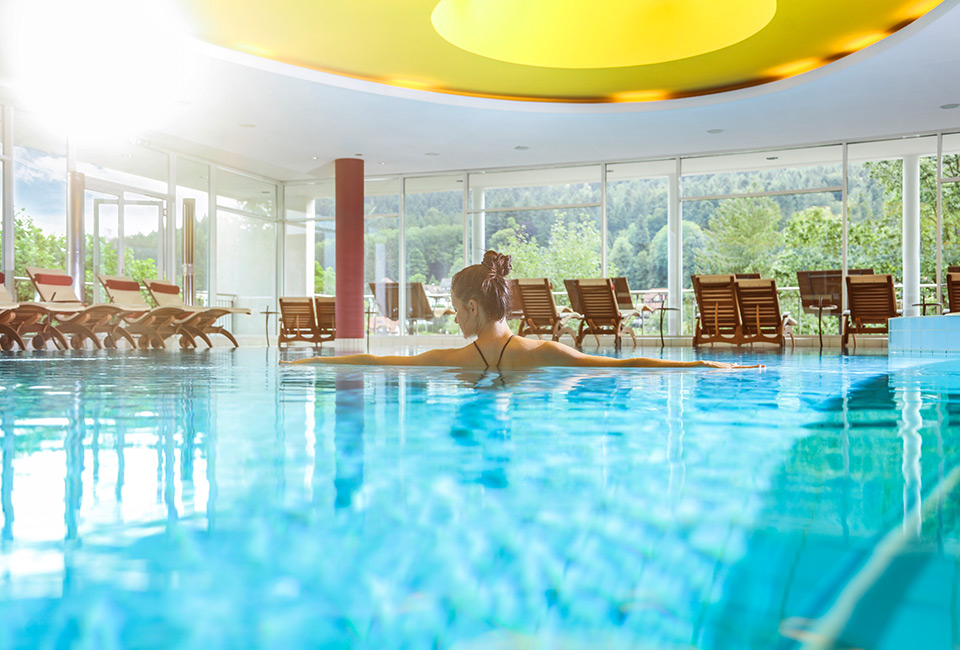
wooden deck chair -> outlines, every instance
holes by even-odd
[[[735,278],[732,274],[691,276],[697,304],[698,313],[696,317],[693,346],[696,347],[702,344],[719,342],[739,345],[744,342],[741,320],[736,298]]]
[[[5,275],[0,271],[0,301],[3,313],[0,317],[4,325],[3,332],[6,336],[0,336],[0,347],[5,350],[12,349],[13,345],[19,345],[25,350],[27,340],[31,341],[35,349],[43,349],[48,341],[52,340],[58,349],[67,349],[71,347],[63,335],[54,325],[52,317],[55,311],[73,313],[81,311],[83,307],[62,306],[39,302],[16,302],[7,290],[5,284]]]
[[[856,335],[873,333],[882,334],[888,333],[888,319],[901,314],[897,307],[895,291],[892,275],[846,275],[848,309],[844,314],[842,346],[846,348],[851,337],[856,350]]]
[[[960,314],[960,272],[948,272],[946,276],[948,308],[944,313],[954,315]]]
[[[652,313],[656,310],[645,304],[641,304],[639,308],[635,306],[632,293],[630,289],[628,281],[626,277],[615,277],[613,280],[618,306],[624,317],[625,323],[624,327],[631,335],[636,347],[636,339],[632,328],[627,324],[634,319],[640,319],[641,335],[643,332],[643,326],[647,313]]]
[[[332,296],[314,296],[314,302],[318,328],[321,333],[322,341],[333,341],[336,337],[336,299]]]
[[[26,271],[42,301],[46,304],[45,309],[51,313],[46,322],[54,329],[47,330],[40,334],[59,343],[54,328],[64,338],[69,334],[71,345],[74,349],[82,349],[85,340],[89,340],[96,349],[115,348],[120,339],[126,339],[132,348],[136,348],[136,342],[131,334],[122,327],[123,315],[132,311],[113,304],[104,304],[84,305],[73,290],[73,278],[64,271],[34,267],[26,267]],[[103,333],[103,340],[97,337]],[[55,321],[55,325],[49,321]]]
[[[202,340],[210,347],[214,346],[208,335],[215,334],[224,335],[235,347],[239,347],[238,340],[224,327],[215,324],[223,316],[231,314],[251,314],[250,310],[245,308],[211,307],[189,306],[183,302],[178,285],[163,281],[153,280],[145,283],[149,293],[159,307],[178,307],[189,313],[170,326],[174,332],[181,335],[181,347],[195,346],[196,337]],[[162,328],[161,335],[169,335],[169,328]]]
[[[568,324],[570,320],[583,318],[576,311],[562,312],[557,308],[552,292],[552,286],[548,278],[521,278],[513,280],[511,290],[518,296],[522,311],[522,318],[516,335],[525,337],[533,334],[539,339],[545,335],[550,336],[552,341],[559,341],[564,334],[569,335],[575,343],[577,339],[576,333]]]
[[[315,305],[313,297],[279,297],[280,313],[280,330],[278,334],[278,347],[298,341],[311,343],[319,347],[325,339],[319,328],[315,311]]]
[[[838,320],[841,315],[843,276],[841,269],[830,269],[826,270],[813,270],[797,271],[797,275],[801,304],[804,313],[817,314],[822,329],[822,315],[826,311],[828,315],[836,316]],[[848,269],[848,275],[873,275],[873,269]]]
[[[784,347],[786,325],[792,321],[789,313],[781,313],[775,279],[741,279],[735,281],[737,303],[741,318],[743,338],[745,343],[766,342],[777,344],[780,348]],[[790,333],[791,343],[794,344],[792,331]]]
[[[583,318],[577,336],[577,346],[581,346],[584,339],[588,334],[594,336],[599,347],[600,343],[599,334],[613,334],[616,348],[620,348],[622,335],[626,329],[631,335],[635,346],[637,342],[631,328],[625,328],[625,314],[620,310],[615,290],[614,280],[609,278],[598,278],[596,279],[571,279],[568,291],[573,290],[583,311]]]
[[[444,316],[456,314],[454,310],[444,307],[432,308],[422,283],[414,282],[407,284],[407,294],[406,317],[408,321],[430,320]],[[391,281],[384,280],[377,282],[370,282],[369,286],[382,316],[395,321],[399,321],[399,283]]]
[[[42,311],[21,309],[21,304],[13,300],[5,285],[5,274],[0,271],[0,349],[7,351],[11,350],[17,344],[22,350],[26,350],[26,345],[22,336],[27,329],[39,322],[44,315]]]
[[[142,296],[140,283],[126,276],[112,276],[102,274],[97,277],[112,303],[132,311],[122,315],[124,329],[131,334],[139,337],[138,344],[141,349],[156,348],[165,349],[165,339],[180,333],[179,324],[193,315],[191,311],[178,307],[169,306],[163,307],[151,307]],[[195,344],[187,338],[187,344],[181,343],[184,348]]]

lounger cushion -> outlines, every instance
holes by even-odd
[[[152,282],[150,285],[150,289],[159,293],[170,294],[174,295],[179,294],[180,290],[178,286],[166,283],[156,282]]]
[[[109,279],[105,282],[107,288],[116,291],[140,291],[140,286],[138,282],[131,280]]]
[[[64,286],[69,286],[73,283],[72,278],[68,275],[38,273],[35,277],[36,282],[43,285]]]
[[[2,272],[0,272],[0,284],[5,283],[5,274]]]

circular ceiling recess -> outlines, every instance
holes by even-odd
[[[589,103],[654,101],[716,93],[768,83],[814,70],[869,46],[898,31],[947,0],[606,0],[601,3],[578,0],[368,0],[361,2],[322,2],[299,0],[175,0],[201,41],[289,64],[378,83],[433,92],[509,100]]]
[[[777,0],[609,0],[601,5],[575,0],[440,0],[432,14],[432,23],[440,35],[454,45],[475,54],[504,62],[528,66],[581,69],[648,65],[692,57],[733,45],[755,34],[768,24],[776,12]]]

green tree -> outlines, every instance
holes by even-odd
[[[779,224],[781,220],[781,211],[779,205],[768,197],[753,198],[736,198],[723,201],[717,209],[704,232],[704,245],[696,254],[697,269],[704,273],[729,273],[758,272],[765,276],[771,275],[780,245]]]

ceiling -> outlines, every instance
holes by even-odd
[[[204,43],[191,44],[188,61],[177,69],[193,83],[172,89],[158,88],[157,97],[167,99],[162,116],[140,135],[140,141],[153,147],[178,151],[282,181],[330,178],[335,158],[363,156],[367,175],[409,174],[598,161],[614,161],[815,144],[960,129],[960,109],[944,109],[940,106],[960,103],[960,48],[955,47],[960,29],[960,0],[946,0],[926,15],[874,45],[805,74],[759,86],[704,96],[642,103],[590,104],[510,101],[434,93],[360,80],[279,62]],[[8,72],[0,60],[0,101],[19,102]],[[123,80],[98,78],[95,71],[85,77],[93,87]]]
[[[301,0],[179,0],[179,9],[195,37],[216,45],[297,66],[390,85],[460,95],[531,101],[595,103],[653,101],[721,92],[794,76],[847,56],[889,36],[941,4],[942,0],[630,0],[604,0],[603,4],[569,0],[372,0],[362,2],[305,2]]]

